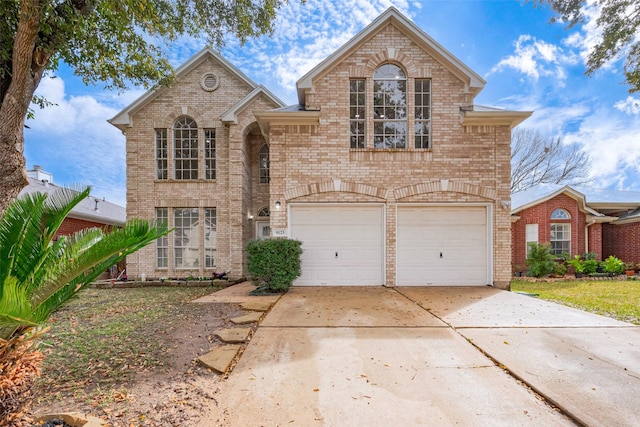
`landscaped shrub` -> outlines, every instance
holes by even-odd
[[[617,275],[622,273],[624,268],[624,264],[621,260],[614,256],[609,256],[604,262],[604,270],[605,272],[613,275]]]
[[[550,245],[531,243],[529,245],[529,253],[526,261],[530,274],[535,277],[541,277],[546,276],[553,272],[556,265],[555,257],[551,250]]]
[[[594,259],[585,259],[583,262],[583,270],[584,274],[589,275],[595,274],[599,265],[599,261],[598,261]]]
[[[250,274],[250,279],[257,288],[256,292],[283,292],[287,290],[293,282],[301,273],[301,263],[300,256],[302,252],[301,246],[302,242],[297,240],[283,239],[265,239],[252,241],[247,245],[248,261],[248,270]]]

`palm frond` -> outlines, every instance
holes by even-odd
[[[21,326],[37,326],[38,322],[33,317],[33,308],[30,304],[26,289],[20,285],[16,278],[10,276],[2,282],[3,293],[0,299],[0,331],[12,333],[12,331]],[[6,335],[0,335],[3,337]]]

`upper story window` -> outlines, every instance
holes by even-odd
[[[350,81],[350,148],[365,148],[365,118],[366,106],[365,87],[366,79],[354,79]]]
[[[196,122],[190,117],[184,116],[179,118],[175,121],[173,130],[174,136],[174,149],[175,179],[198,179],[198,132]]]
[[[205,179],[211,180],[216,179],[216,129],[204,129],[204,147]]]
[[[566,210],[562,209],[555,209],[551,214],[550,218],[553,219],[571,219],[570,215]]]
[[[431,111],[431,80],[427,79],[415,79],[415,120],[414,124],[415,130],[415,148],[420,149],[426,149],[431,148],[430,139]]]
[[[270,183],[269,168],[269,148],[267,144],[265,144],[260,148],[259,155],[259,183]]]
[[[156,163],[156,178],[160,180],[164,180],[168,179],[168,150],[167,129],[155,129],[155,141]]]
[[[374,148],[406,148],[407,130],[407,104],[406,93],[407,80],[405,72],[398,66],[394,64],[384,64],[375,71],[373,81],[373,90]]]

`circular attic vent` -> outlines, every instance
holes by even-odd
[[[219,78],[213,73],[205,73],[202,78],[200,83],[203,90],[210,92],[213,91],[218,88],[219,84]]]

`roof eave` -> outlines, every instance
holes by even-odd
[[[517,126],[532,115],[533,111],[513,111],[505,110],[503,111],[463,111],[461,117],[461,123],[465,126],[481,125],[504,126],[508,126],[512,129]]]
[[[255,112],[254,115],[263,134],[268,142],[269,138],[270,126],[273,125],[318,125],[320,122],[320,111],[297,111],[293,112],[287,111],[275,111]]]
[[[286,106],[283,102],[265,87],[262,85],[258,85],[254,90],[247,95],[229,110],[220,116],[221,121],[225,123],[237,124],[238,122],[237,118],[238,112],[242,110],[249,102],[261,94],[264,95],[279,108]]]

